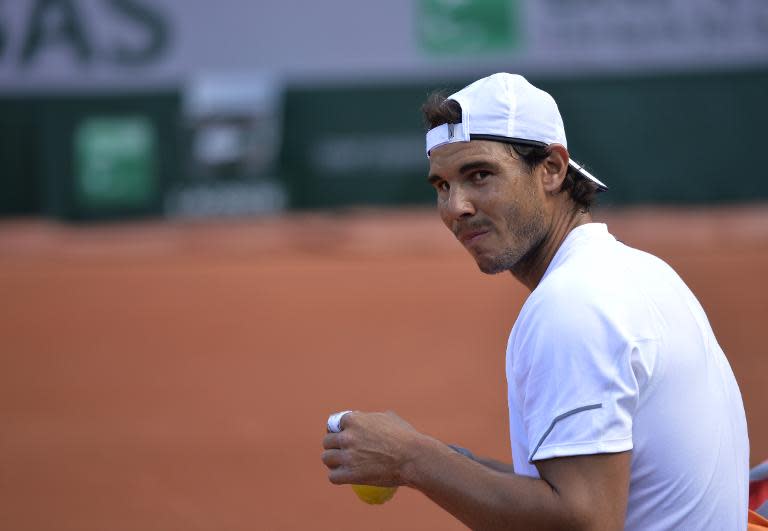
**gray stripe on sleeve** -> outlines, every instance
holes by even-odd
[[[580,407],[567,412],[560,415],[555,418],[547,430],[542,436],[528,460],[531,464],[536,453],[544,441],[554,428],[557,422],[577,413],[589,410],[598,409],[602,408],[602,402],[597,404],[589,405]]]

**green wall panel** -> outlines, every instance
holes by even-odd
[[[602,204],[665,203],[702,203],[768,200],[768,171],[760,158],[768,124],[768,70],[563,79],[531,79],[554,95],[564,116],[571,154],[612,188],[601,200]],[[164,191],[174,182],[182,181],[181,100],[178,90],[148,93],[56,95],[32,97],[4,95],[0,99],[0,215],[42,214],[71,219],[91,219],[161,214]],[[434,195],[424,180],[428,166],[424,151],[424,134],[419,108],[429,91],[440,86],[434,83],[405,84],[394,82],[388,85],[308,86],[288,88],[284,100],[283,141],[278,171],[287,186],[292,208],[334,208],[365,205],[430,204]],[[83,181],[79,177],[75,141],[80,126],[92,119],[139,121],[148,131],[148,156],[119,164],[128,181],[113,189],[130,191],[125,202],[108,190],[94,201],[83,201]],[[452,79],[442,85],[448,92],[459,88],[472,79]],[[147,169],[148,175],[136,175],[137,168]]]
[[[16,97],[0,98],[0,215],[25,215],[38,213],[41,209],[40,184],[41,180],[37,140],[38,122],[35,107],[30,100]]]
[[[177,91],[123,93],[103,93],[0,98],[0,120],[0,215],[41,214],[67,219],[81,220],[156,215],[162,214],[163,194],[169,182],[178,176],[180,164],[180,97]],[[104,141],[96,141],[91,133],[90,146],[102,145],[101,155],[77,143],[84,130],[109,135],[108,127],[95,131],[89,124],[142,124],[150,143],[145,157],[121,158],[113,149],[111,153],[103,150]],[[100,183],[101,191],[95,195],[93,185],[86,194],[84,185]],[[104,175],[98,176],[99,167],[103,167]],[[111,189],[103,187],[111,179]],[[130,135],[125,137],[126,149],[129,139]]]
[[[558,101],[565,120],[570,150],[575,158],[584,162],[612,188],[605,201],[620,203],[674,202],[699,203],[726,201],[750,201],[768,198],[768,170],[756,165],[756,156],[766,138],[765,126],[768,122],[768,107],[764,103],[768,90],[768,72],[697,74],[643,78],[590,79],[541,83]]]

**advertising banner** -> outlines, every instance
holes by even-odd
[[[515,70],[538,76],[547,76],[768,66],[768,3],[763,0],[414,0],[396,0],[391,2],[244,0],[16,0],[0,3],[0,90],[123,87],[178,83],[187,77],[209,72],[267,72],[286,80],[304,83],[417,79],[469,75],[481,70]]]

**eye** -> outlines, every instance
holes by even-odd
[[[474,183],[479,183],[483,181],[492,174],[489,173],[491,172],[485,171],[477,171],[472,174],[470,178]]]

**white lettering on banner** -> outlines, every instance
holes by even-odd
[[[167,194],[165,208],[167,214],[174,217],[199,217],[236,216],[273,213],[284,210],[288,204],[288,198],[283,186],[276,181],[268,179],[257,182],[219,183],[195,185],[191,185],[178,190],[173,190]]]
[[[353,174],[364,176],[365,172],[400,173],[406,171],[412,171],[419,174],[426,171],[426,162],[423,152],[423,137],[410,134],[400,134],[382,135],[370,134],[367,135],[329,136],[318,141],[311,147],[309,159],[311,166],[321,172],[329,175],[346,176]]]
[[[718,58],[738,60],[747,57],[761,57],[764,65],[768,60],[768,2],[762,0],[647,0],[640,2],[633,0],[541,0],[530,4],[532,19],[532,34],[541,36],[534,45],[540,54],[555,54],[562,59],[585,58],[580,60],[594,63],[626,60],[631,65],[640,62],[666,64],[670,62],[702,64],[718,64]]]

